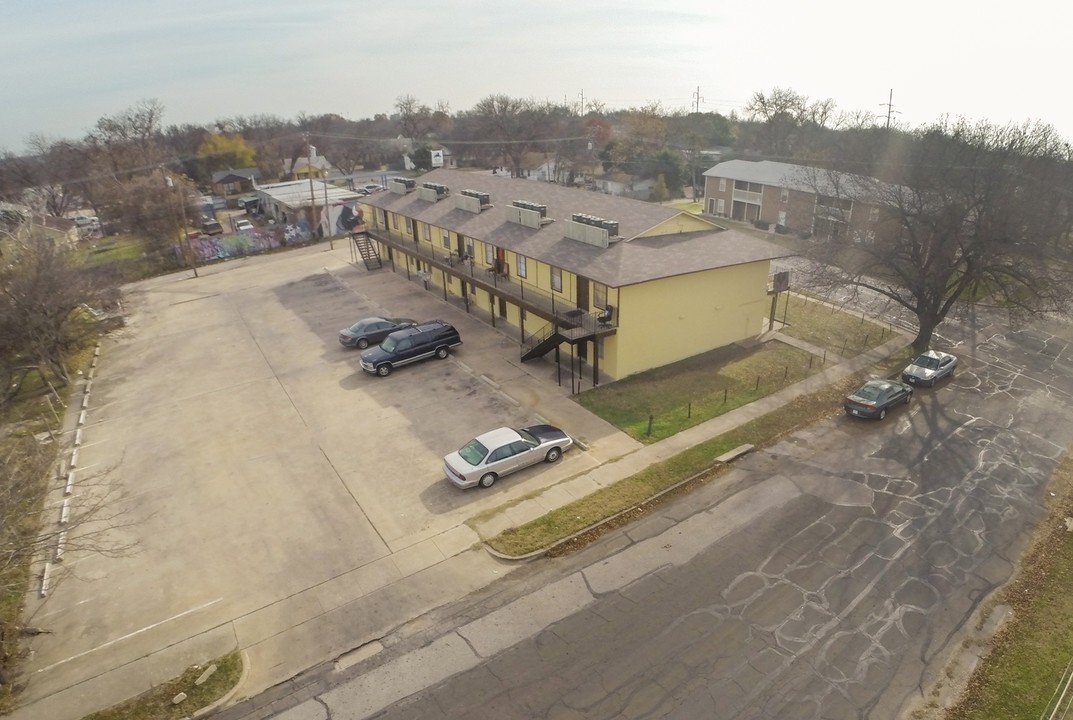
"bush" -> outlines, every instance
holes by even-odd
[[[771,223],[766,221],[758,220],[754,220],[753,224],[755,228],[765,231],[769,230]]]

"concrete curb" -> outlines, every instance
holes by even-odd
[[[641,502],[590,525],[543,548],[518,556],[506,554],[496,550],[483,541],[483,548],[491,555],[497,559],[511,562],[524,562],[539,558],[551,551],[591,531],[609,523],[648,504],[701,477],[716,470],[722,470],[728,468],[728,463],[717,459],[716,463],[664,489]],[[742,448],[739,448],[721,457],[732,454]],[[742,452],[736,457],[746,453]]]
[[[232,700],[248,677],[250,672],[250,663],[248,655],[245,650],[241,650],[240,655],[242,666],[242,672],[238,680],[235,684],[229,691],[212,703],[195,711],[187,717],[190,720],[204,716],[228,704]]]

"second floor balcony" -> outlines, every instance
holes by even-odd
[[[489,264],[472,257],[462,257],[448,248],[439,248],[381,228],[367,227],[366,231],[370,237],[391,249],[419,260],[435,273],[441,273],[447,278],[457,278],[475,287],[524,309],[528,315],[534,315],[563,329],[583,329],[597,336],[614,334],[617,326],[617,312],[602,309],[597,311],[581,308],[573,301],[538,287],[522,278],[512,277],[509,266],[499,260]]]

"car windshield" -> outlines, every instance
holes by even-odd
[[[368,325],[368,321],[363,320],[356,323],[349,328],[349,331],[356,334],[361,332],[366,329]]]
[[[389,335],[380,345],[381,349],[390,352],[394,352],[396,348],[397,344],[397,340]]]
[[[882,386],[867,384],[857,390],[854,394],[855,397],[865,400],[876,400],[882,395]]]
[[[915,359],[913,364],[924,369],[936,369],[939,365],[939,360],[934,357],[926,355],[921,355]]]
[[[540,441],[533,435],[525,429],[520,429],[516,432],[518,432],[522,440],[532,447],[534,447],[540,444]]]
[[[474,466],[478,466],[488,453],[487,448],[481,443],[475,439],[469,442],[458,451],[460,456],[467,462]]]

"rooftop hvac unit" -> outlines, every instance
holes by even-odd
[[[619,225],[617,221],[604,220],[600,223],[602,227],[607,230],[610,236],[618,236],[619,232]]]
[[[449,191],[448,187],[442,184],[438,183],[427,182],[423,183],[423,187],[435,191],[438,196],[443,196],[447,195]]]
[[[461,191],[461,194],[477,199],[482,206],[490,204],[490,195],[487,193],[468,189]]]
[[[521,200],[517,200],[512,203],[515,207],[517,207],[540,213],[541,217],[544,218],[547,216],[547,207],[546,205],[528,201]]]

